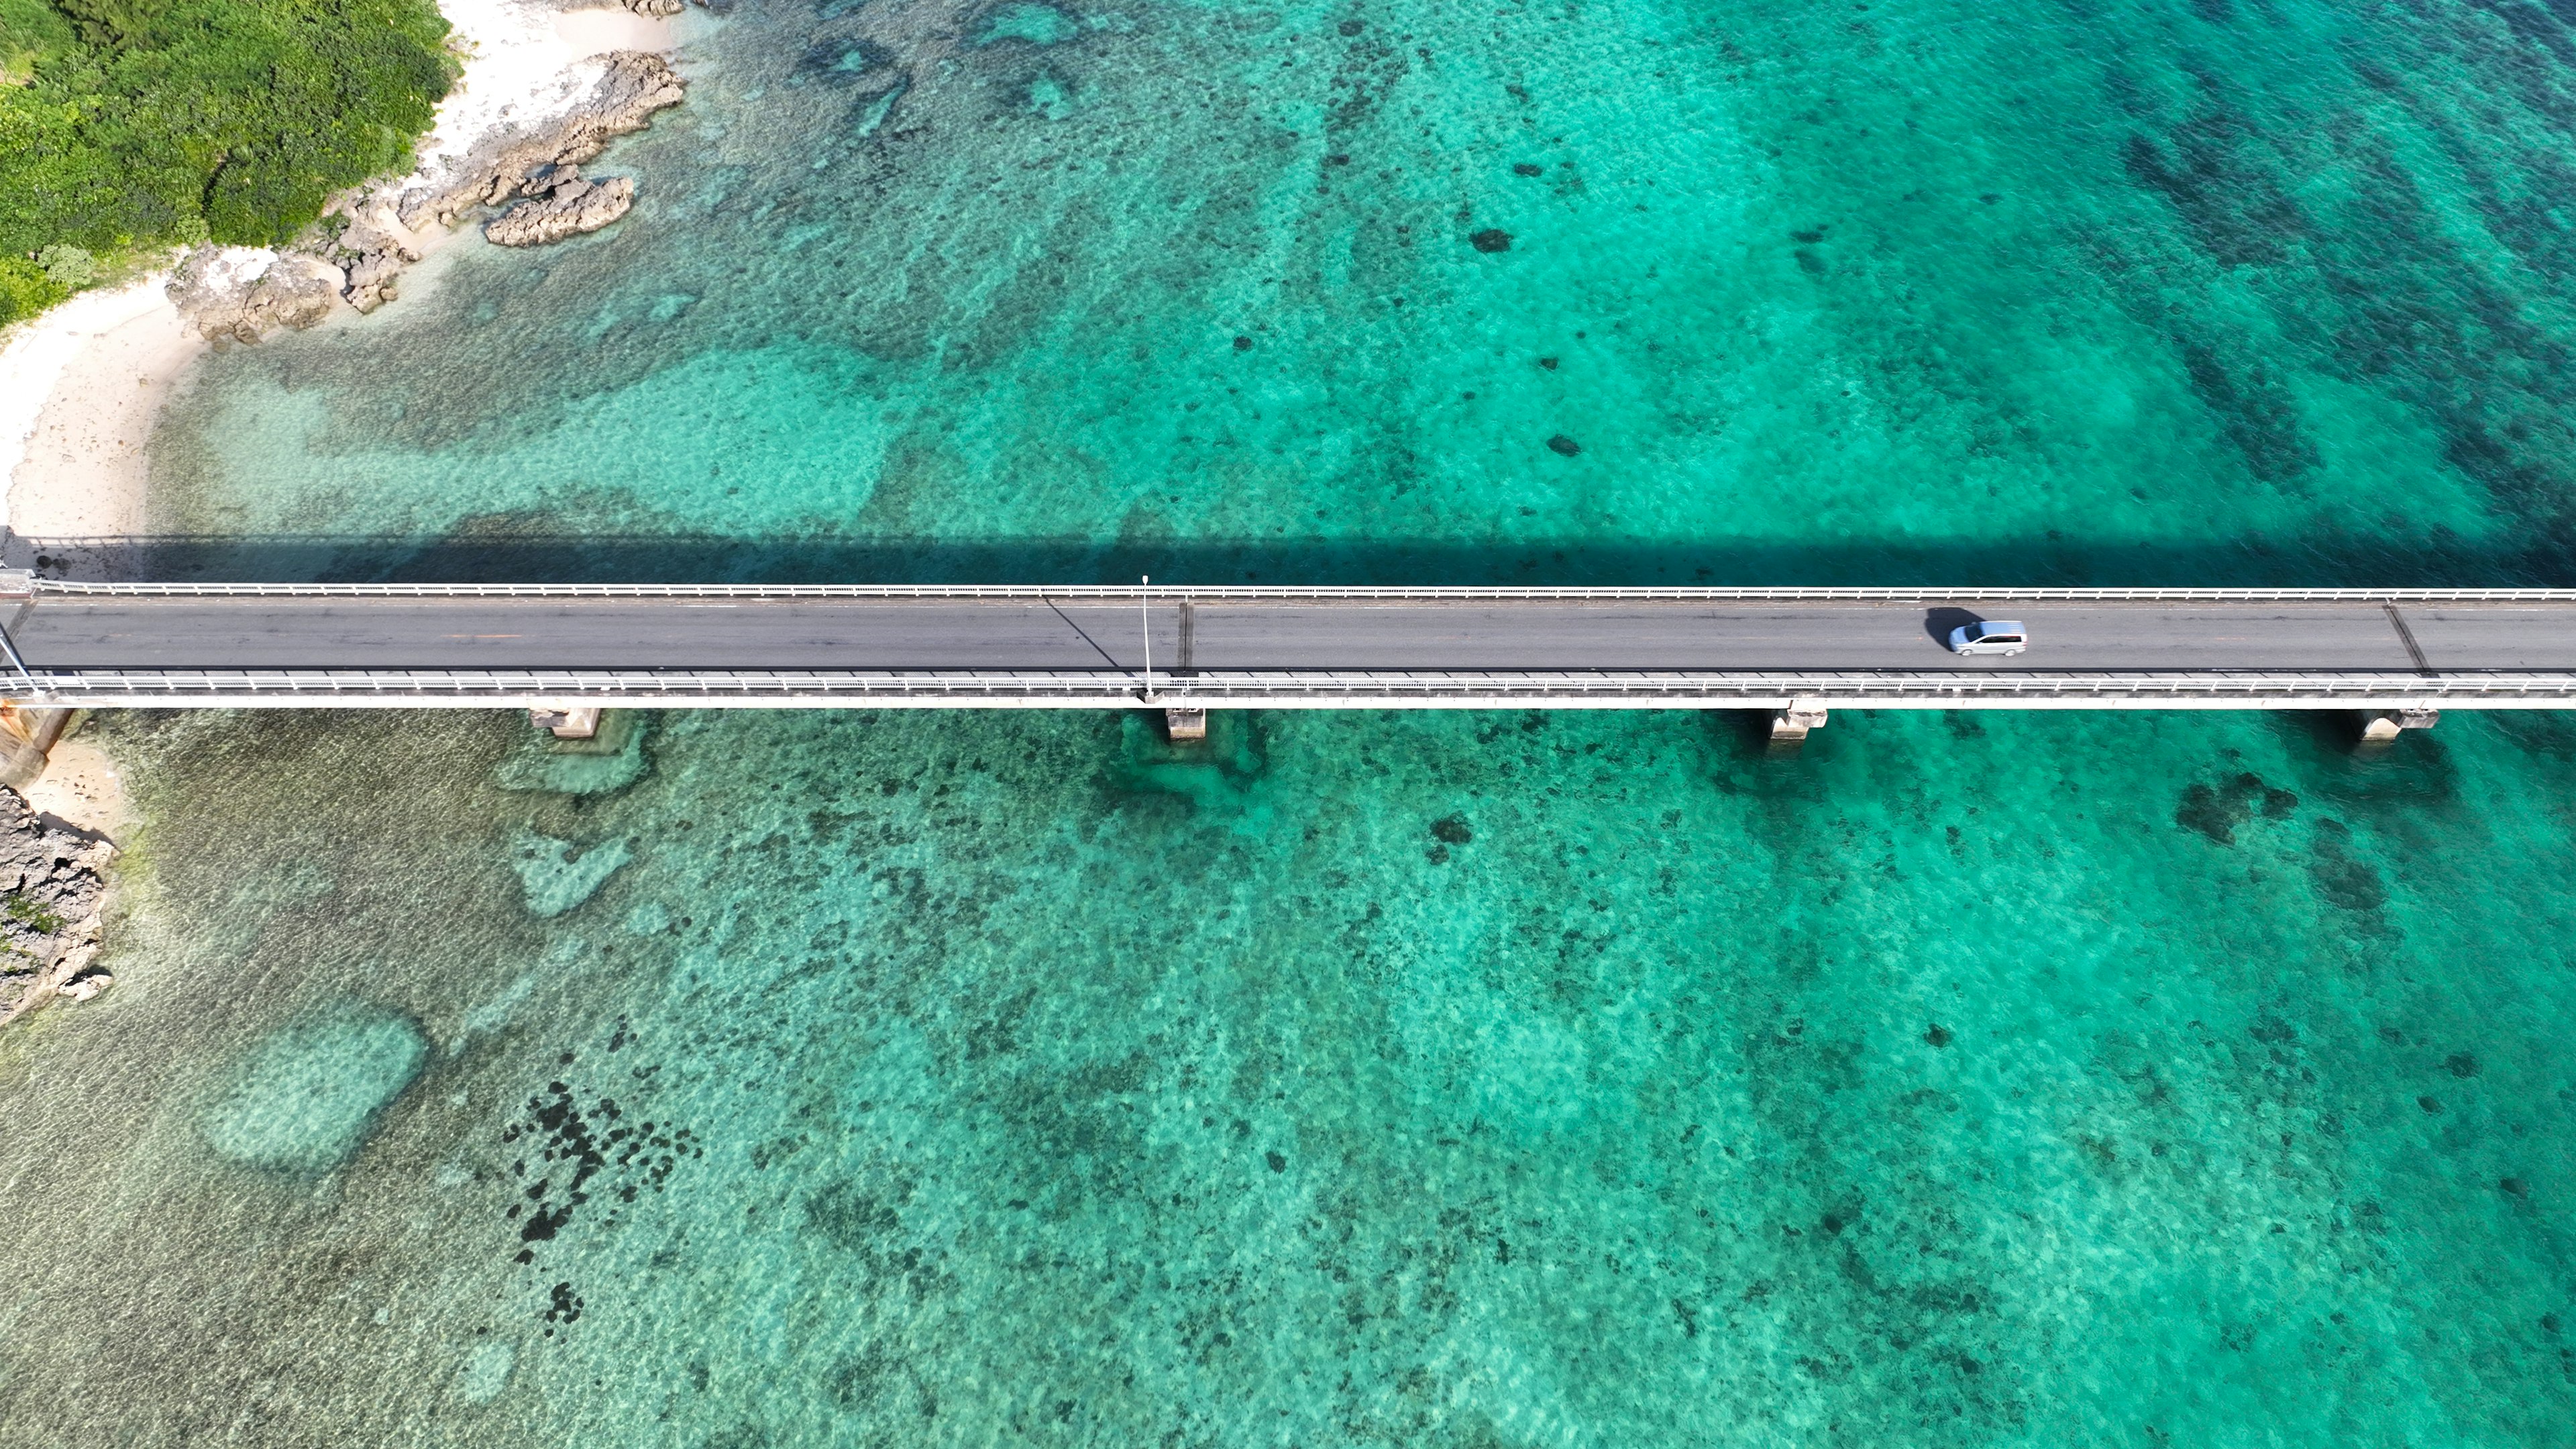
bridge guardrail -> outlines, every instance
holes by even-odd
[[[1738,673],[1585,672],[1471,673],[1316,671],[1158,673],[1154,699],[1250,704],[1328,699],[1401,703],[1474,700],[1501,705],[1573,700],[1728,700],[1752,704],[1789,697],[1819,697],[1852,705],[2022,702],[2140,707],[2178,701],[2309,704],[2319,708],[2400,700],[2463,705],[2576,705],[2576,673],[2508,672],[2445,673],[2253,672],[2132,673],[2015,671],[1984,674],[1759,671]],[[1002,671],[602,670],[382,671],[326,670],[51,670],[38,667],[28,677],[47,697],[61,701],[110,700],[180,705],[234,699],[433,703],[529,698],[654,701],[1042,701],[1109,706],[1139,702],[1144,686],[1134,671],[1060,672]]]
[[[130,583],[36,579],[35,596],[457,598],[956,599],[1092,599],[1173,603],[1198,600],[1273,601],[1815,602],[1952,603],[1963,601],[2101,603],[2576,603],[2576,588],[1895,588],[1871,587],[1638,587],[1171,585],[761,585],[341,583]]]

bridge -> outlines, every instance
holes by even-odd
[[[1726,708],[1779,710],[1791,735],[1829,708],[2336,708],[2425,723],[2441,708],[2576,708],[2576,590],[1253,587],[1091,586],[216,584],[71,582],[0,573],[0,697],[40,706],[265,707],[1163,707],[1181,717],[1209,708]],[[2017,658],[1959,658],[1942,645],[1952,624],[1997,616],[2028,623],[2032,647]]]

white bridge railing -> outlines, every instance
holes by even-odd
[[[2129,673],[2016,671],[1978,674],[1889,672],[1387,672],[1321,671],[1154,673],[1153,701],[1245,704],[1341,701],[1388,706],[1466,702],[1549,704],[1653,700],[1762,702],[1811,696],[1848,704],[2084,707],[2269,706],[2351,707],[2396,700],[2461,707],[2576,706],[2576,674],[2523,672],[2446,673],[2256,672]],[[232,703],[504,703],[524,699],[715,703],[1043,704],[1121,706],[1145,699],[1148,683],[1137,672],[737,670],[64,670],[36,667],[28,679],[52,701],[177,706]]]
[[[35,595],[132,597],[848,599],[1089,599],[1175,603],[1189,600],[1296,601],[1681,602],[1879,602],[1898,603],[2015,602],[2126,603],[2576,603],[2576,588],[2281,588],[1667,587],[1031,585],[888,585],[241,583],[94,582],[35,579]]]

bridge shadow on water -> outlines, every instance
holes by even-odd
[[[1482,543],[1273,539],[1117,540],[1038,538],[967,540],[818,535],[767,537],[657,533],[581,535],[478,525],[427,536],[178,535],[45,539],[0,532],[0,564],[62,578],[226,582],[336,581],[499,583],[1127,583],[1149,573],[1158,584],[1461,585],[1803,585],[2103,587],[2134,586],[2576,586],[2576,562],[2554,549],[2425,548],[2378,539],[2253,540],[2190,545],[2062,538],[1785,544],[1715,540],[1701,547],[1605,538]]]

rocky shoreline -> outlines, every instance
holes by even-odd
[[[62,827],[37,814],[16,790],[0,785],[0,1026],[56,997],[85,1002],[111,984],[113,978],[97,966],[107,882],[104,870],[116,851],[110,842]]]
[[[364,192],[333,214],[312,241],[277,252],[203,246],[179,263],[166,291],[190,328],[209,341],[254,342],[271,331],[316,326],[344,303],[364,314],[395,298],[400,271],[420,259],[428,242],[481,210],[499,212],[484,224],[487,239],[504,246],[541,245],[605,227],[631,210],[635,187],[631,177],[583,178],[578,167],[602,154],[612,139],[644,128],[654,114],[684,100],[686,84],[661,54],[614,50],[601,58],[605,70],[582,101],[533,127],[508,131],[483,140],[434,181],[412,177]]]

